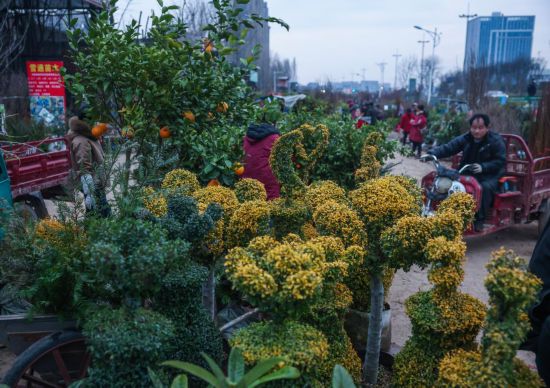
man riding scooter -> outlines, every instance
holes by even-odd
[[[455,138],[448,143],[440,146],[428,151],[428,154],[441,158],[449,157],[460,152],[463,153],[460,165],[460,169],[466,165],[470,165],[470,169],[465,172],[473,175],[482,187],[482,197],[480,209],[476,214],[474,225],[475,232],[483,231],[484,223],[492,203],[494,195],[498,190],[498,179],[504,175],[506,158],[506,148],[503,138],[497,133],[489,130],[490,118],[485,114],[477,113],[472,116],[469,121],[471,130],[467,133]],[[426,161],[427,157],[423,157],[420,161]]]

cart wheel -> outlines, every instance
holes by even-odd
[[[42,338],[33,344],[17,357],[13,365],[4,378],[3,383],[13,388],[18,387],[67,387],[72,383],[85,377],[90,363],[90,356],[86,349],[85,338],[80,332],[73,330],[66,330],[54,333]]]
[[[15,212],[26,222],[33,221],[37,221],[39,217],[34,208],[30,205],[24,202],[15,202],[14,205]]]

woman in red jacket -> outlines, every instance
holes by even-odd
[[[423,105],[419,105],[419,109],[415,116],[410,120],[411,128],[410,126],[409,138],[412,144],[412,149],[413,153],[416,152],[416,157],[420,159],[422,149],[423,137],[423,132],[427,126],[427,119],[425,114]]]
[[[403,114],[397,127],[399,129],[403,132],[403,135],[401,141],[404,146],[407,142],[407,137],[409,136],[411,125],[411,121],[414,117],[414,113],[413,113],[411,108],[407,108],[405,113]]]

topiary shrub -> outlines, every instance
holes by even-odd
[[[201,301],[201,291],[204,283],[208,277],[208,269],[190,261],[186,265],[170,273],[163,279],[160,291],[154,301],[153,308],[157,311],[171,320],[175,330],[175,337],[172,342],[171,350],[167,355],[166,359],[185,361],[206,367],[206,361],[199,355],[203,351],[219,363],[223,358],[222,337]]]
[[[329,348],[326,338],[320,331],[309,325],[292,321],[275,322],[267,321],[254,323],[247,327],[238,331],[230,341],[231,346],[240,349],[247,365],[254,365],[260,361],[274,357],[281,357],[286,361],[286,365],[290,365],[299,369],[301,373],[301,378],[288,384],[280,383],[276,386],[302,386],[323,387],[325,381],[329,381],[330,373],[326,376],[320,367],[326,360],[329,355]]]
[[[160,314],[143,309],[132,310],[103,308],[88,316],[83,327],[83,333],[87,339],[87,346],[91,355],[91,364],[84,385],[90,387],[150,387],[147,368],[157,369],[160,362],[165,360],[172,350],[176,332],[172,323],[169,319]]]
[[[253,200],[242,203],[232,216],[227,227],[227,247],[246,246],[254,238],[263,235],[269,234],[271,230],[270,225],[270,207],[266,201],[256,200]]]
[[[475,338],[482,325],[485,314],[485,307],[481,302],[471,296],[458,291],[458,287],[463,279],[464,273],[461,267],[466,248],[464,243],[458,240],[449,240],[441,236],[429,240],[426,249],[427,258],[433,264],[427,277],[434,286],[432,290],[418,293],[407,299],[405,306],[413,327],[413,335],[406,343],[402,351],[397,355],[394,365],[394,384],[401,386],[433,386],[437,380],[438,366],[440,361],[447,352],[460,348],[469,349],[475,347]]]
[[[269,202],[271,220],[271,224],[275,238],[279,240],[289,234],[295,234],[303,237],[303,226],[310,221],[311,214],[304,202],[300,199],[292,199],[278,198]]]
[[[180,195],[190,195],[201,188],[197,178],[195,174],[187,170],[183,169],[175,169],[166,174],[162,182],[161,187],[168,195],[174,194],[176,193]]]
[[[540,387],[544,385],[539,376],[520,360],[515,358],[516,353],[522,341],[530,328],[530,324],[526,314],[527,308],[532,305],[540,288],[541,281],[527,271],[526,263],[512,252],[502,249],[493,253],[493,257],[487,266],[489,273],[484,282],[490,297],[490,305],[485,324],[485,329],[479,350],[469,351],[458,349],[449,353],[440,361],[438,384],[446,387],[467,386],[500,387],[508,386],[517,387]]]
[[[150,212],[153,216],[158,217],[162,217],[166,215],[168,209],[167,200],[161,192],[157,191],[152,187],[145,187],[142,191],[141,199],[143,203],[144,208]]]
[[[108,302],[115,306],[120,306],[124,304],[139,304],[146,298],[154,297],[160,288],[161,282],[167,273],[186,259],[189,245],[181,240],[172,241],[168,239],[167,232],[159,225],[136,219],[98,219],[91,222],[88,228],[88,238],[89,242],[77,264],[79,271],[79,285],[85,297],[92,301]]]
[[[267,201],[267,194],[264,185],[259,181],[255,179],[249,178],[245,178],[240,180],[236,183],[234,188],[236,196],[241,203],[249,201]]]

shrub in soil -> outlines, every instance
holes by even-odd
[[[501,387],[505,386],[524,387],[540,387],[544,385],[539,376],[520,360],[515,358],[516,352],[531,326],[525,312],[533,303],[540,288],[541,281],[533,275],[528,272],[525,260],[515,256],[513,252],[502,249],[493,254],[493,258],[487,266],[489,273],[484,282],[490,297],[490,307],[487,314],[484,332],[479,350],[469,351],[458,349],[447,354],[440,362],[438,383],[445,387],[468,386]]]
[[[83,333],[87,338],[87,343],[91,356],[91,366],[88,372],[88,377],[83,384],[88,387],[150,387],[147,368],[158,369],[159,363],[165,360],[171,351],[176,334],[172,321],[158,313],[142,309],[133,310],[104,308],[97,311],[90,316],[84,324]]]

